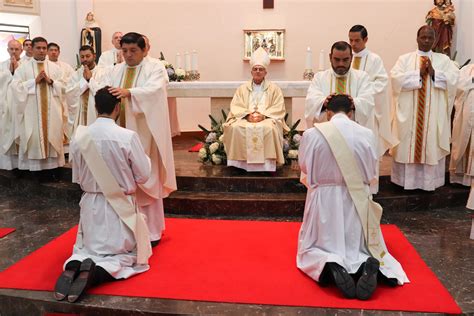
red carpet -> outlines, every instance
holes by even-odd
[[[15,231],[17,229],[13,228],[0,228],[0,238],[2,238],[11,233]]]
[[[349,300],[341,298],[336,288],[322,288],[296,268],[296,258],[297,237],[300,223],[291,222],[232,221],[214,220],[167,219],[167,231],[150,262],[151,270],[128,280],[106,284],[94,289],[92,293],[100,294],[224,302],[321,307],[451,313],[461,313],[460,308],[396,226],[390,225],[383,226],[383,231],[388,248],[404,267],[412,283],[396,288],[380,286],[370,301]],[[70,255],[76,232],[74,228],[12,266],[0,274],[0,288],[13,288],[52,291],[65,259]]]
[[[203,143],[199,143],[191,147],[188,151],[189,152],[199,152],[199,150],[203,147]]]

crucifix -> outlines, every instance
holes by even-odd
[[[263,0],[263,8],[266,9],[273,9],[274,7],[274,0]]]

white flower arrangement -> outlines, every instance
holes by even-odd
[[[292,149],[294,150],[289,150],[288,153],[288,158],[291,159],[297,159],[298,157],[298,150],[296,150]]]
[[[198,125],[200,129],[206,133],[204,138],[203,145],[199,152],[199,161],[203,163],[211,163],[217,165],[224,164],[227,162],[227,158],[226,153],[224,149],[223,138],[223,124],[227,118],[227,114],[222,110],[223,120],[217,122],[210,114],[209,116],[211,120],[211,129],[209,130],[200,125]]]
[[[211,154],[213,154],[219,149],[220,145],[218,142],[216,142],[212,143],[209,147],[209,150]]]

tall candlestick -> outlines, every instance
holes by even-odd
[[[306,54],[306,58],[305,69],[307,70],[312,69],[312,52],[310,47],[308,47],[307,50]]]
[[[185,55],[185,71],[190,71],[191,69],[191,57],[189,53],[190,52],[185,52],[184,57]]]
[[[323,64],[325,64],[324,60],[325,62],[325,57],[324,50],[322,50],[320,51],[319,60],[319,66],[318,70],[321,71],[323,71],[325,69],[325,65]]]
[[[182,59],[180,54],[178,52],[176,55],[176,60],[175,65],[176,63],[176,69],[181,68],[182,68]]]
[[[192,55],[191,66],[191,70],[196,71],[198,70],[198,54],[195,49],[194,51],[193,49]]]

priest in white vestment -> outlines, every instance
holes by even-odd
[[[299,149],[299,162],[302,174],[302,182],[308,187],[303,222],[299,233],[297,259],[297,266],[310,277],[322,285],[334,282],[346,298],[368,299],[375,289],[379,270],[381,274],[380,277],[390,285],[403,284],[409,281],[400,264],[388,252],[382,237],[380,243],[385,252],[382,265],[372,256],[364,237],[363,222],[367,218],[361,218],[352,199],[336,159],[325,137],[317,128],[313,127],[304,132]],[[376,176],[377,155],[375,138],[372,131],[355,123],[351,118],[353,105],[347,95],[337,95],[328,102],[328,117],[340,133],[352,153],[368,192],[368,185]],[[354,282],[352,275],[357,279],[362,274],[358,281]]]
[[[457,92],[455,100],[455,115],[453,123],[452,138],[452,144],[450,166],[450,182],[461,184],[467,186],[471,186],[474,175],[474,166],[473,162],[474,154],[474,94],[474,64],[470,64],[461,69],[457,87]]]
[[[100,85],[103,77],[107,74],[107,68],[96,65],[95,61],[96,57],[94,50],[91,46],[85,45],[79,49],[80,61],[82,66],[74,73],[67,85],[66,90],[66,101],[68,105],[69,114],[68,123],[68,135],[72,136],[79,125],[84,125],[86,126],[91,124],[97,119],[94,96]]]
[[[392,89],[395,115],[393,123],[393,130],[400,143],[392,149],[393,159],[391,177],[392,182],[406,189],[419,189],[431,191],[445,184],[445,157],[450,153],[451,115],[459,72],[459,70],[447,55],[432,52],[431,48],[435,39],[435,30],[429,26],[424,26],[419,29],[417,34],[418,50],[399,57],[391,72]]]
[[[163,65],[145,60],[146,46],[143,36],[137,33],[126,33],[120,41],[125,62],[117,65],[106,75],[102,84],[112,86],[111,93],[122,100],[122,113],[118,123],[122,126],[137,132],[139,136],[145,151],[152,161],[152,172],[150,178],[146,183],[139,185],[137,192],[137,202],[141,210],[146,216],[152,242],[157,243],[160,239],[165,228],[163,202],[164,198],[177,189],[167,101],[166,84],[167,84],[166,75],[163,71]]]
[[[366,72],[359,70],[351,69],[352,53],[351,47],[347,42],[341,41],[332,44],[330,56],[331,68],[324,71],[317,72],[309,87],[305,103],[305,117],[308,128],[311,128],[315,122],[325,121],[325,107],[333,95],[342,94],[350,95],[354,102],[355,106],[355,121],[360,124],[372,130],[375,129],[374,98],[369,76]]]
[[[137,255],[137,240],[133,232],[126,224],[108,200],[110,198],[98,184],[96,171],[91,171],[89,153],[84,151],[81,141],[76,137],[71,141],[70,152],[72,168],[72,181],[79,184],[84,192],[80,202],[80,219],[77,236],[71,257],[66,260],[63,273],[57,281],[54,296],[58,301],[67,297],[70,302],[76,301],[88,287],[116,279],[125,279],[148,270],[150,265],[139,262]],[[120,113],[120,101],[110,94],[107,87],[98,91],[95,97],[97,107],[98,117],[96,121],[86,128],[90,138],[97,150],[119,187],[123,192],[128,200],[135,206],[135,195],[138,184],[143,184],[149,179],[151,171],[151,165],[138,136],[134,131],[119,127],[114,121]],[[89,272],[87,283],[78,276],[79,270]],[[145,244],[150,247],[148,239]],[[87,269],[83,269],[85,264]]]
[[[47,47],[47,41],[41,37],[33,38],[33,59],[24,63],[16,70],[10,87],[11,99],[17,118],[15,134],[19,137],[19,155],[18,168],[21,169],[34,171],[57,168],[63,166],[65,162],[63,144],[64,133],[63,128],[63,107],[61,101],[63,86],[61,69],[52,62],[46,59]]]
[[[252,80],[240,86],[235,93],[230,106],[230,111],[224,127],[224,144],[227,157],[227,165],[244,169],[248,171],[275,171],[277,165],[283,165],[285,161],[282,148],[283,140],[283,130],[287,128],[284,118],[286,114],[283,95],[279,87],[265,78],[270,59],[267,53],[263,48],[259,48],[253,54],[250,61]]]
[[[113,67],[114,65],[122,63],[124,61],[121,49],[120,42],[123,35],[121,32],[114,32],[112,36],[112,42],[113,48],[102,53],[99,58],[98,65],[104,67]]]
[[[30,39],[25,39],[23,42],[23,50],[25,54],[21,57],[22,62],[28,61],[32,59],[33,58],[32,45],[32,40]]]
[[[13,78],[15,72],[22,62],[20,56],[22,52],[22,44],[16,40],[10,40],[7,45],[7,50],[10,56],[10,58],[0,63],[0,169],[12,170],[18,167],[18,153],[15,135],[15,116],[13,115],[10,95],[8,91],[9,86]]]
[[[369,76],[374,96],[375,126],[373,130],[376,136],[377,142],[377,152],[379,157],[383,156],[386,151],[396,145],[398,141],[392,134],[391,127],[391,105],[389,91],[389,82],[387,73],[382,60],[379,55],[375,54],[366,47],[368,39],[368,33],[366,28],[361,25],[354,25],[349,31],[349,42],[352,48],[353,53],[352,64],[352,68],[365,71]]]

